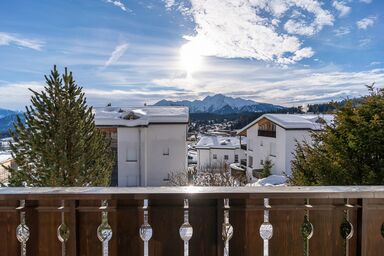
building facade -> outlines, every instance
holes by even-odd
[[[271,160],[273,165],[271,173],[279,175],[291,175],[291,162],[294,158],[294,154],[297,144],[304,142],[312,143],[311,133],[322,130],[326,124],[330,124],[333,119],[333,115],[313,115],[283,114],[265,114],[240,130],[238,134],[247,137],[247,175],[250,180],[256,174],[254,173],[263,169],[264,163],[267,159]]]
[[[246,144],[245,140],[241,141],[239,137],[213,136],[202,136],[195,147],[197,151],[197,166],[199,170],[203,170],[209,168],[219,167],[224,164],[240,163],[241,159],[246,159],[246,152],[241,148],[241,144]]]
[[[118,108],[114,107],[98,108],[95,109],[95,120],[97,128],[104,132],[111,141],[111,146],[114,153],[116,162],[112,176],[112,185],[116,186],[161,186],[167,184],[168,174],[172,172],[184,171],[187,167],[187,147],[186,142],[187,128],[189,120],[188,108],[182,107],[159,107],[150,106],[139,108]]]

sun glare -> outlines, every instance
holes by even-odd
[[[183,45],[180,50],[180,64],[187,74],[187,77],[191,77],[193,73],[201,69],[202,63],[202,57],[199,50],[195,45],[191,43],[186,43],[188,44]]]

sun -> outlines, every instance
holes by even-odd
[[[187,77],[192,77],[192,74],[197,71],[201,69],[202,65],[202,57],[199,49],[194,44],[190,42],[182,46],[180,50],[180,64],[182,69],[184,69],[187,74]]]

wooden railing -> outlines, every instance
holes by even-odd
[[[181,255],[213,256],[226,255],[276,255],[280,256],[291,255],[359,255],[370,256],[383,255],[384,243],[384,186],[363,186],[359,187],[189,187],[119,188],[0,188],[0,255],[92,255],[162,255],[166,256]]]

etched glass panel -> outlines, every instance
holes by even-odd
[[[264,240],[268,240],[272,238],[273,234],[273,227],[269,222],[265,222],[260,226],[260,230],[259,230],[261,238]]]
[[[151,238],[153,234],[153,231],[151,227],[148,223],[145,223],[141,225],[140,230],[140,235],[141,239],[145,242],[148,242]]]
[[[340,228],[340,233],[343,238],[343,239],[347,240],[351,239],[354,233],[353,225],[346,219],[348,218],[344,218],[344,220],[341,225]]]
[[[301,234],[304,239],[308,239],[308,240],[312,238],[313,234],[313,226],[311,222],[309,220],[307,215],[304,216],[304,221],[301,227]]]
[[[26,244],[29,239],[30,235],[29,227],[26,225],[25,212],[20,212],[20,224],[17,226],[16,231],[16,236],[18,240],[21,244],[21,256],[26,256],[27,254],[27,249]],[[20,206],[15,209],[20,210],[21,210],[25,208],[25,200],[21,200],[20,202]]]
[[[191,223],[186,222],[184,223],[183,223],[179,230],[180,236],[183,241],[188,241],[192,238],[193,232],[193,227],[189,224]]]
[[[148,256],[149,250],[149,243],[148,243],[151,238],[153,234],[153,231],[149,223],[148,222],[148,200],[146,199],[145,198],[143,207],[144,211],[144,222],[141,226],[139,230],[139,234],[144,243],[144,256]]]
[[[16,229],[16,236],[19,242],[22,243],[26,243],[29,239],[30,234],[29,227],[25,224],[19,224],[17,228]]]
[[[229,222],[229,199],[225,198],[227,199],[224,199],[224,222],[222,225],[222,238],[224,241],[224,256],[229,256],[229,240],[232,238],[233,234],[233,228],[231,224]]]
[[[192,237],[193,233],[193,229],[189,222],[189,213],[188,208],[189,210],[189,204],[188,199],[185,199],[184,202],[184,222],[179,229],[179,233],[181,238],[184,242],[184,256],[188,256],[189,254],[189,241]]]
[[[60,224],[57,230],[57,235],[60,242],[64,243],[68,241],[70,233],[68,226],[64,223]]]
[[[108,242],[112,237],[112,229],[110,225],[108,223],[108,212],[103,210],[102,214],[102,221],[98,228],[97,229],[97,235],[98,239],[102,242],[102,255],[104,256],[108,256],[109,252],[109,246]],[[107,202],[103,199],[100,209],[106,209],[107,207]]]
[[[261,225],[259,229],[259,233],[260,235],[263,240],[263,254],[264,256],[268,256],[269,254],[269,240],[272,238],[273,234],[273,227],[271,223],[269,223],[269,210],[271,207],[269,204],[269,200],[268,198],[264,198],[264,221]]]

